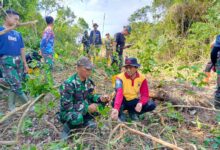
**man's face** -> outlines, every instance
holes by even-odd
[[[89,79],[90,74],[91,76],[92,70],[93,69],[87,69],[83,66],[78,66],[77,68],[78,74],[81,79],[86,80],[88,77]]]
[[[94,28],[94,30],[97,30],[98,26],[95,25]]]
[[[125,71],[130,77],[136,73],[137,71],[137,67],[131,66],[127,65],[129,66],[125,66]]]
[[[17,15],[12,14],[8,14],[6,17],[6,23],[10,26],[12,26],[19,23],[19,21],[20,17]]]
[[[129,33],[127,29],[124,29],[124,34],[125,36],[129,35]]]
[[[108,34],[107,33],[106,38],[110,38],[110,35]]]

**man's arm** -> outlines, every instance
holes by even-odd
[[[127,45],[122,48],[124,49],[129,48],[134,44],[127,44]]]
[[[25,48],[21,48],[21,56],[22,58],[25,71],[26,72],[28,72],[28,68],[29,69],[26,61],[25,52]]]
[[[90,44],[94,44],[93,41],[93,31],[90,32],[90,37],[89,38]]]
[[[99,31],[99,40],[100,40],[99,42],[102,46],[102,41],[101,34]]]
[[[142,83],[140,89],[140,97],[139,104],[140,102],[143,106],[144,105],[148,102],[149,98],[149,91],[148,86],[146,78]]]
[[[69,83],[65,81],[64,84],[61,85],[59,89],[61,97],[60,101],[61,109],[62,109],[68,112],[69,110],[70,112],[73,108],[73,98],[74,100],[73,93],[73,86]]]

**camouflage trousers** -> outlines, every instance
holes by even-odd
[[[93,118],[92,116],[95,115],[97,115],[97,113],[92,114],[94,115],[89,114],[88,109],[89,104],[87,102],[83,103],[85,102],[82,103],[74,104],[72,109],[69,111],[68,112],[64,111],[59,112],[59,116],[58,116],[60,121],[63,123],[67,123],[71,128],[77,127],[84,124],[85,122],[85,121],[89,120]],[[102,105],[102,106],[104,105],[100,103],[96,103],[98,105]]]
[[[53,70],[54,61],[53,56],[53,54],[42,54],[43,58],[44,58],[44,62],[48,65],[50,70]]]
[[[65,112],[66,108],[61,108],[60,117],[61,122],[65,123],[69,123],[68,124],[73,126],[82,124],[84,120],[83,117],[88,111],[88,108],[89,104],[85,101],[81,101],[76,104],[73,104],[72,109],[67,111],[66,110]]]
[[[5,55],[5,56],[0,57],[0,67],[2,71],[4,80],[9,84],[11,91],[19,95],[21,95],[23,94],[22,87],[22,80],[24,72],[23,62],[21,58],[21,56],[9,56]]]

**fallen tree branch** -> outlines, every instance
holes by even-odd
[[[183,149],[175,145],[171,144],[167,142],[157,138],[151,135],[147,134],[144,133],[137,130],[131,128],[124,124],[118,124],[113,130],[109,137],[109,143],[112,136],[116,131],[119,127],[123,127],[127,129],[129,131],[135,134],[148,138],[154,141],[170,148],[176,150],[183,150]]]
[[[10,112],[5,115],[4,117],[0,119],[0,124],[1,124],[11,116],[18,112],[19,111],[23,110],[24,108],[28,106],[31,102],[32,101],[28,101],[28,102],[21,106],[16,108]]]
[[[17,141],[0,141],[0,145],[12,145],[17,144]]]
[[[44,118],[45,123],[52,128],[53,128],[53,129],[59,136],[60,133],[56,127],[50,122],[48,121]]]
[[[25,117],[29,111],[32,106],[38,101],[42,99],[45,95],[46,94],[41,94],[41,95],[37,97],[34,101],[31,101],[31,103],[27,108],[20,119],[17,129],[16,136],[16,141],[18,144],[19,138],[19,136],[21,129],[22,124]]]
[[[9,90],[10,89],[5,81],[1,78],[0,79],[0,87],[4,89],[5,90]]]
[[[210,108],[199,106],[194,106],[180,105],[174,105],[170,106],[170,107],[177,108],[195,108],[207,110],[212,111],[220,112],[220,110],[214,108]],[[160,112],[164,110],[169,108],[169,107],[165,107],[160,110],[158,111]]]

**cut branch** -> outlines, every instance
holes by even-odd
[[[176,150],[183,150],[183,149],[175,145],[171,144],[167,142],[157,138],[151,135],[147,134],[144,133],[137,130],[131,128],[124,124],[118,124],[113,130],[109,137],[109,143],[112,136],[116,131],[119,127],[123,127],[127,129],[129,131],[135,134],[148,138],[154,141],[170,148]]]
[[[42,99],[45,95],[46,94],[41,94],[41,95],[37,97],[34,101],[31,101],[31,103],[27,108],[23,114],[20,120],[17,128],[16,137],[16,142],[20,141],[19,140],[19,136],[21,129],[22,124],[25,117],[29,111],[32,106],[38,101]]]
[[[15,109],[8,113],[2,118],[0,120],[0,124],[1,124],[11,116],[18,112],[19,111],[23,110],[24,108],[28,106],[31,102],[32,101],[28,101],[28,102],[21,106]]]

